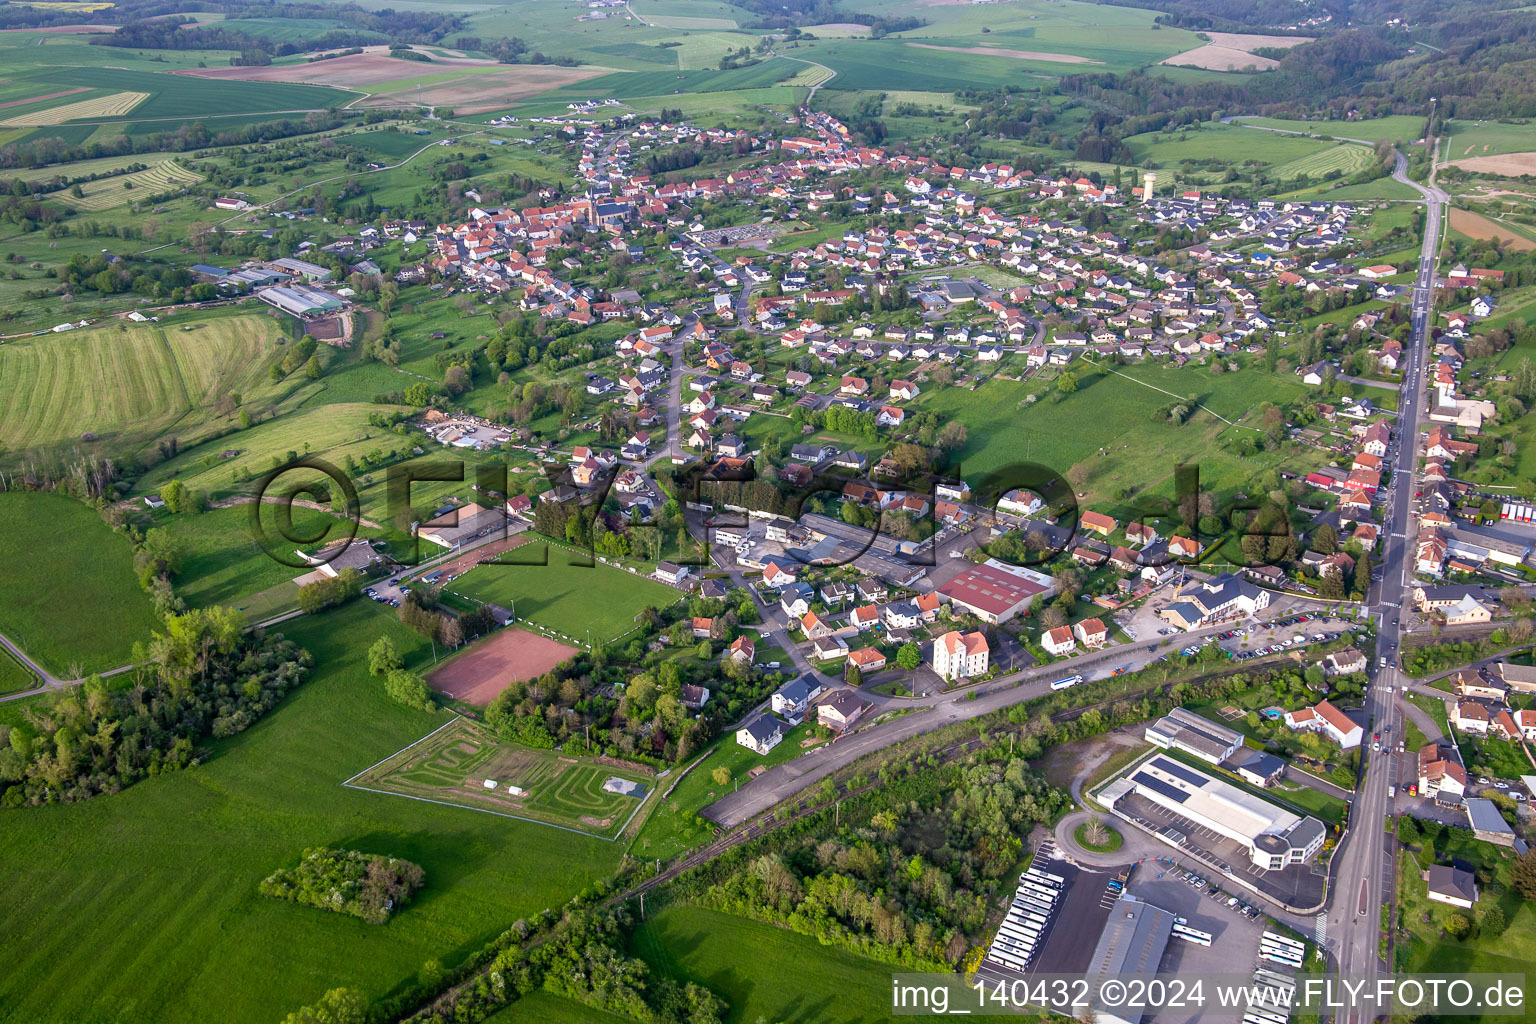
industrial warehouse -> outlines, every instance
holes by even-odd
[[[1322,848],[1326,830],[1321,822],[1311,817],[1301,817],[1268,801],[1159,753],[1100,791],[1098,800],[1122,816],[1148,827],[1149,823],[1160,836],[1176,845],[1190,835],[1180,824],[1204,830],[1243,846],[1252,864],[1263,870],[1272,871],[1306,862]],[[1161,822],[1150,821],[1142,811],[1148,805],[1163,812]]]

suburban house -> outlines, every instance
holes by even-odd
[[[1288,712],[1285,716],[1285,724],[1292,730],[1321,732],[1343,748],[1358,746],[1363,739],[1363,729],[1326,699],[1311,707]]]
[[[864,673],[879,671],[886,666],[887,659],[881,652],[874,648],[864,648],[850,652],[847,661]]]
[[[865,704],[852,689],[838,689],[822,700],[818,707],[818,723],[836,731],[846,730],[860,717],[865,709]]]
[[[1469,780],[1465,769],[1460,763],[1452,759],[1450,748],[1439,744],[1430,743],[1418,751],[1418,788],[1420,796],[1440,798],[1444,796],[1458,802],[1464,794]]]
[[[767,755],[783,738],[783,723],[771,714],[763,713],[736,731],[736,737],[739,744],[761,755]]]
[[[964,677],[977,677],[985,674],[989,661],[989,648],[985,636],[979,631],[964,634],[951,630],[934,641],[932,652],[932,666],[934,671],[944,679],[949,680]]]
[[[1104,645],[1108,640],[1107,626],[1098,617],[1082,620],[1072,628],[1077,641],[1087,648],[1094,648]]]
[[[794,723],[798,723],[803,717],[810,701],[821,693],[823,687],[814,677],[807,675],[783,684],[771,697],[771,707],[773,712]]]
[[[1118,522],[1114,518],[1091,510],[1083,512],[1080,518],[1080,525],[1085,529],[1105,537],[1111,536],[1118,527]]]
[[[751,664],[754,659],[755,642],[744,634],[731,643],[727,651],[727,657],[733,660]]]
[[[1063,626],[1043,632],[1041,636],[1041,645],[1046,651],[1054,656],[1063,656],[1077,649],[1071,628]]]
[[[1453,866],[1436,864],[1431,866],[1424,875],[1427,886],[1427,897],[1432,901],[1462,908],[1469,909],[1477,902],[1478,892],[1475,877],[1471,872]]]

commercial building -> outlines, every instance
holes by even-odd
[[[1298,816],[1266,800],[1159,753],[1101,791],[1099,800],[1115,810],[1117,803],[1133,793],[1190,822],[1245,846],[1255,867],[1265,870],[1274,870],[1307,861],[1322,847],[1326,828],[1314,818]]]
[[[1210,721],[1184,708],[1175,708],[1162,718],[1146,726],[1145,739],[1159,748],[1182,750],[1213,764],[1218,764],[1230,757],[1242,746],[1243,739],[1240,733]]]
[[[1085,972],[1090,991],[1097,991],[1101,983],[1113,979],[1135,986],[1131,979],[1149,981],[1157,974],[1175,923],[1175,915],[1127,894],[1115,902]],[[1144,1015],[1140,1010],[1128,1005],[1107,1005],[1094,998],[1093,1007],[1095,1024],[1140,1024]]]
[[[1189,630],[1223,619],[1232,619],[1249,616],[1268,606],[1271,594],[1256,585],[1229,573],[1222,573],[1207,581],[1198,582],[1181,590],[1171,604],[1159,612],[1160,618],[1178,628]]]
[[[1049,597],[1054,589],[1051,577],[1030,570],[991,561],[966,570],[938,588],[937,593],[961,610],[970,611],[983,621],[994,624],[1007,622],[1026,608],[1038,596]]]
[[[423,524],[418,528],[417,536],[450,550],[457,550],[465,543],[498,531],[507,532],[508,520],[499,508],[484,508],[472,502],[460,508],[449,511]]]
[[[291,315],[302,318],[321,315],[341,310],[345,304],[340,298],[321,289],[302,285],[268,287],[257,293],[259,299]]]

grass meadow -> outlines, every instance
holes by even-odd
[[[206,510],[194,515],[170,515],[162,510],[155,520],[177,540],[182,561],[176,576],[176,592],[192,607],[226,605],[242,609],[253,622],[296,606],[298,589],[291,580],[307,571],[275,560],[255,537],[250,520],[252,505]],[[341,537],[344,524],[334,516],[317,510],[297,507],[292,509],[293,532],[304,537],[327,526],[334,536]],[[270,511],[262,520],[269,531],[274,525]],[[292,550],[283,551],[290,560],[297,560]]]
[[[1078,392],[1062,398],[1047,390],[1033,405],[1026,400],[1038,386],[992,379],[975,391],[957,388],[923,394],[915,404],[968,426],[968,439],[960,458],[967,475],[988,473],[1022,458],[1064,474],[1079,461],[1091,467],[1085,490],[1093,501],[1102,501],[1120,488],[1172,497],[1175,466],[1182,462],[1200,464],[1202,486],[1222,491],[1240,488],[1284,459],[1272,452],[1245,460],[1225,450],[1226,443],[1248,430],[1245,420],[1262,401],[1290,401],[1305,391],[1292,379],[1248,369],[1214,376],[1206,370],[1144,365],[1122,368],[1120,374],[1094,375],[1086,363],[1074,368],[1083,384]],[[1238,425],[1232,426],[1208,412],[1200,411],[1180,427],[1153,416],[1156,410],[1190,393],[1198,394],[1201,404]],[[1084,430],[1084,416],[1093,418],[1093,430]]]
[[[0,980],[0,1001],[10,1019],[37,1022],[115,1021],[200,1024],[212,1020],[274,1021],[333,987],[347,985],[374,999],[395,991],[431,959],[451,967],[517,920],[558,904],[616,867],[619,851],[610,843],[533,824],[344,788],[340,781],[418,738],[445,719],[393,704],[366,670],[365,648],[386,633],[418,670],[428,655],[423,642],[371,602],[357,601],[329,613],[284,624],[287,633],[317,657],[313,677],[265,719],[240,736],[209,744],[207,762],[186,772],[149,779],[122,792],[80,804],[10,811],[0,832],[0,862],[10,895],[0,910],[0,953],[8,966]],[[410,906],[382,926],[258,896],[259,880],[316,844],[405,857],[425,868],[426,885]]]
[[[54,493],[0,493],[0,594],[0,630],[52,675],[70,678],[127,664],[134,643],[146,639],[159,624],[148,597],[135,578],[128,539],[110,529],[89,506]]]
[[[893,967],[842,949],[822,945],[814,938],[724,913],[688,906],[672,906],[651,915],[632,935],[630,952],[646,961],[659,974],[708,986],[728,1002],[730,1009],[725,1021],[736,1024],[765,1020],[796,1024],[862,1024],[891,1017],[891,979]],[[937,1021],[944,1018],[913,1016],[901,1019]]]
[[[1514,852],[1474,839],[1465,829],[1452,829],[1435,842],[1433,859],[1424,849],[1425,841],[1420,839],[1418,852],[1402,851],[1398,876],[1399,921],[1410,931],[1410,938],[1397,942],[1396,965],[1400,971],[1457,974],[1465,972],[1523,972],[1536,956],[1536,907],[1521,899],[1508,880]],[[1464,867],[1489,866],[1506,890],[1501,894],[1494,893],[1491,886],[1479,885],[1478,914],[1497,903],[1506,917],[1507,927],[1501,935],[1476,935],[1463,940],[1448,938],[1442,932],[1442,924],[1452,913],[1472,913],[1427,900],[1427,883],[1419,877],[1418,871],[1434,863],[1460,862]]]
[[[792,760],[806,751],[801,742],[810,734],[810,724],[803,724],[787,732],[783,740],[765,757],[736,743],[734,732],[725,732],[705,756],[676,786],[663,802],[651,811],[629,851],[637,859],[658,858],[665,860],[691,849],[710,838],[714,827],[696,816],[701,809],[730,792],[735,785],[749,781],[754,767],[771,767]],[[732,776],[724,787],[715,782],[712,772],[724,767]]]
[[[549,565],[485,565],[476,568],[450,585],[449,591],[462,597],[512,608],[520,621],[531,622],[576,641],[598,643],[609,641],[636,628],[636,617],[647,604],[662,608],[680,599],[680,592],[663,584],[597,563],[589,568],[569,563],[578,556],[562,547],[549,546]]]

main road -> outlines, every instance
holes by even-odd
[[[1408,682],[1395,665],[1401,632],[1400,611],[1411,585],[1414,560],[1411,511],[1417,473],[1416,458],[1432,317],[1432,299],[1442,219],[1448,198],[1440,188],[1422,186],[1406,176],[1407,160],[1397,152],[1392,177],[1418,191],[1427,211],[1411,309],[1412,334],[1399,409],[1395,454],[1389,459],[1393,471],[1387,509],[1387,527],[1380,583],[1375,588],[1373,612],[1380,619],[1378,651],[1386,656],[1386,667],[1378,669],[1366,698],[1368,718],[1361,754],[1365,767],[1351,810],[1349,834],[1337,855],[1336,879],[1326,920],[1326,938],[1340,974],[1376,978],[1385,967],[1379,955],[1382,906],[1390,906],[1395,892],[1395,855],[1383,826],[1383,818],[1393,812],[1389,792],[1396,783],[1397,758],[1387,748],[1378,754],[1371,749],[1372,736],[1394,721],[1396,699]],[[1373,1019],[1375,1013],[1343,1012],[1340,1019],[1352,1023]],[[1414,756],[1413,750],[1404,752],[1403,763]]]

